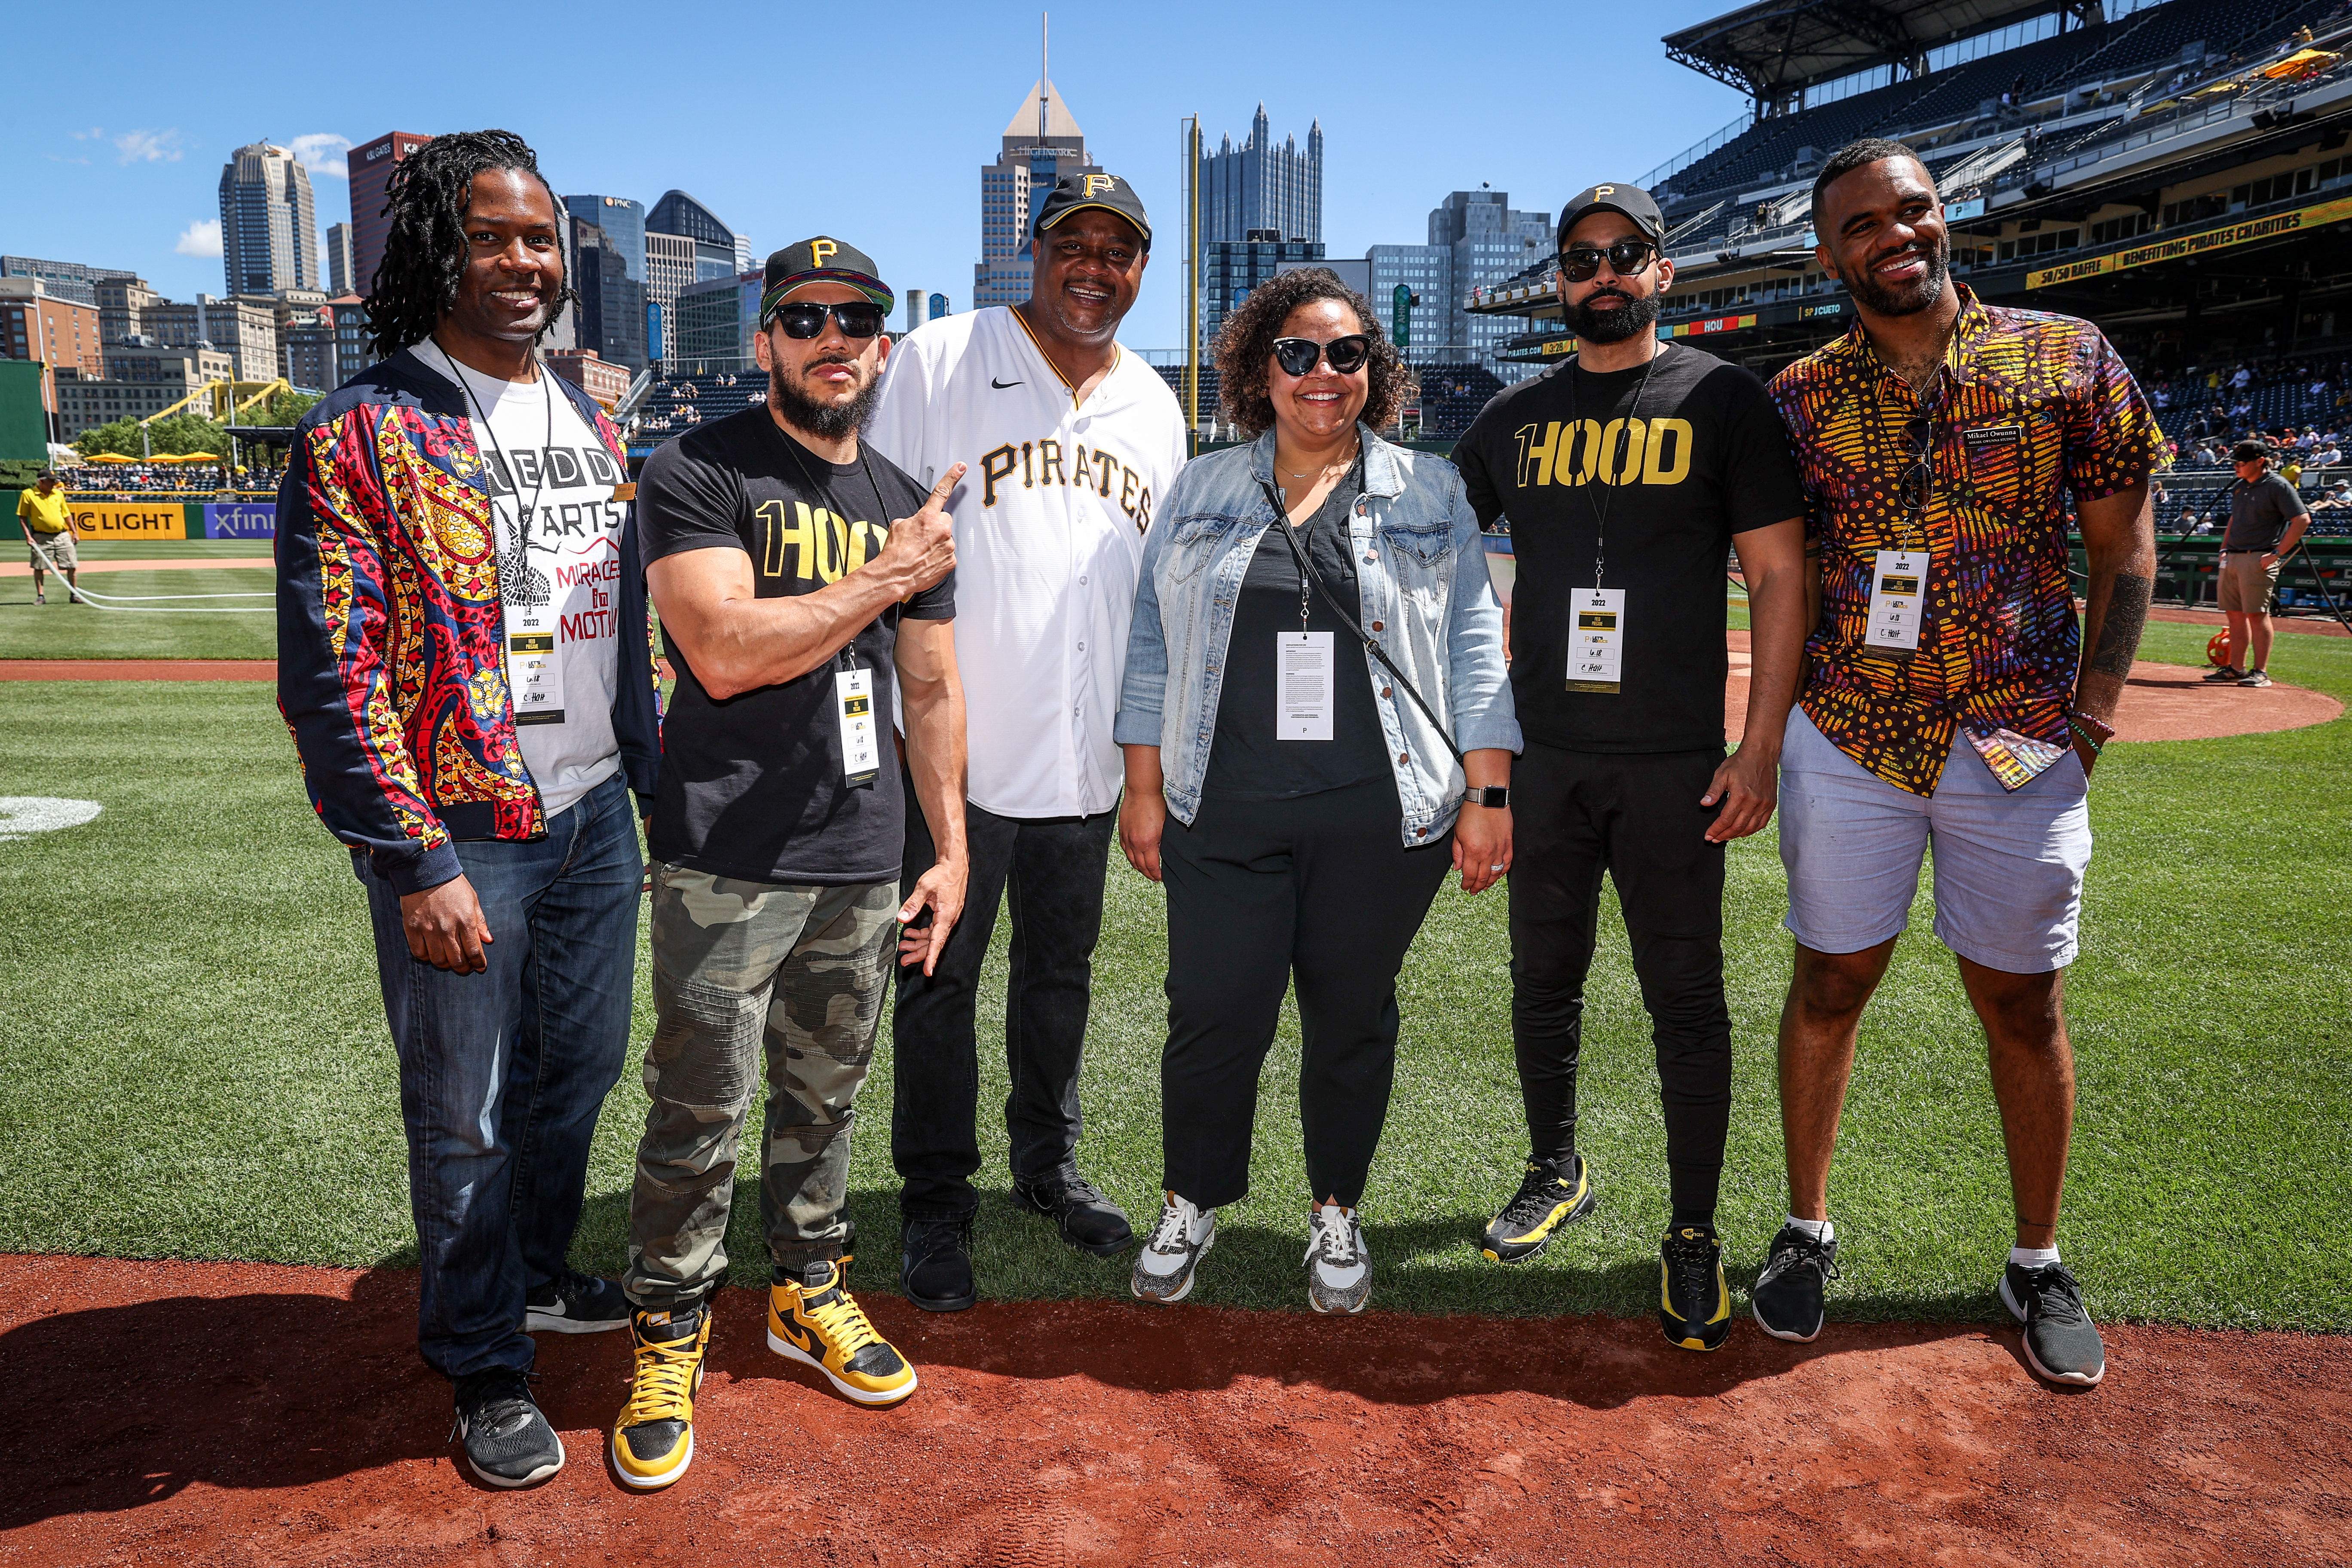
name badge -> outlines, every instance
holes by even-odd
[[[1565,688],[1571,691],[1607,694],[1619,694],[1621,682],[1625,589],[1578,588],[1571,597],[1571,639]]]
[[[565,718],[562,670],[557,653],[557,633],[552,629],[534,629],[535,616],[510,615],[507,641],[508,675],[516,725],[562,723]]]
[[[1916,650],[1924,615],[1924,604],[1930,552],[1877,551],[1868,612],[1865,645],[1869,652],[1894,658],[1907,658]]]
[[[1333,634],[1328,631],[1277,634],[1277,659],[1278,703],[1276,716],[1276,740],[1328,742],[1332,739],[1335,707]]]
[[[879,773],[879,756],[872,692],[873,671],[862,668],[835,672],[845,780],[850,787],[864,787],[874,784]]]

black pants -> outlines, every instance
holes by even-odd
[[[1161,846],[1170,937],[1170,1034],[1162,1062],[1164,1185],[1203,1208],[1244,1197],[1259,1075],[1277,1027],[1282,1000],[1295,973],[1303,1043],[1299,1097],[1307,1173],[1313,1197],[1357,1205],[1381,1134],[1391,1088],[1399,1025],[1394,980],[1450,863],[1450,837],[1409,850],[1401,844],[1399,796],[1391,780],[1281,801],[1204,800],[1190,829],[1171,818]]]
[[[966,821],[971,864],[967,905],[929,978],[919,965],[898,968],[893,1022],[893,1159],[903,1184],[901,1213],[913,1219],[959,1219],[978,1206],[971,1178],[978,1169],[976,1003],[1000,902],[1009,901],[1012,926],[1004,1037],[1010,1089],[1004,1110],[1015,1179],[1052,1175],[1073,1157],[1081,1129],[1078,1087],[1091,985],[1091,958],[1101,927],[1108,850],[1116,812],[1047,820],[999,816],[967,802]],[[936,845],[908,782],[902,895],[937,861]]]
[[[1724,993],[1721,940],[1724,849],[1702,837],[1718,809],[1698,805],[1723,757],[1719,752],[1607,754],[1563,751],[1529,742],[1512,773],[1515,862],[1509,879],[1514,1042],[1533,1153],[1539,1162],[1565,1163],[1576,1149],[1577,1083],[1584,986],[1594,950],[1602,873],[1617,886],[1642,997],[1651,1018],[1662,1096],[1675,1219],[1712,1219],[1727,1132],[1731,1071],[1729,1020]]]

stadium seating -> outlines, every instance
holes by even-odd
[[[754,368],[738,372],[701,374],[662,379],[656,383],[641,409],[634,432],[635,445],[649,448],[711,419],[719,418],[765,400],[765,377]]]

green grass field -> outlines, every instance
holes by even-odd
[[[307,808],[268,684],[0,684],[0,794],[97,799],[106,810],[86,826],[0,843],[0,1249],[369,1266],[412,1257],[395,1089],[357,883]],[[2069,1000],[2083,1092],[2063,1242],[2099,1316],[2242,1327],[2352,1328],[2352,1268],[2335,1238],[2352,1094],[2352,955],[2342,912],[2352,868],[2345,821],[2352,721],[2271,736],[2110,748],[2093,795],[2099,844]],[[1588,1023],[1584,1144],[1601,1188],[1600,1211],[1531,1265],[1506,1271],[1478,1257],[1476,1231],[1516,1179],[1524,1138],[1509,1049],[1503,900],[1443,894],[1405,969],[1402,1056],[1391,1117],[1364,1207],[1382,1307],[1426,1311],[1646,1313],[1655,1299],[1654,1237],[1665,1216],[1662,1137],[1647,1033],[1613,909],[1606,911]],[[1835,1310],[1852,1317],[1989,1320],[2011,1209],[1979,1036],[1923,902],[1864,1032],[1832,1193],[1845,1272]],[[1114,858],[1089,1048],[1084,1166],[1141,1218],[1156,1205],[1164,941],[1159,892]],[[1770,1041],[1790,962],[1781,875],[1769,832],[1732,849],[1727,941],[1738,1069],[1722,1223],[1744,1286],[1784,1207]],[[1294,1020],[1264,1079],[1252,1198],[1226,1211],[1196,1299],[1216,1304],[1301,1307],[1306,1194],[1298,1147]],[[1007,1203],[1000,1129],[978,1238],[983,1290],[1001,1298],[1123,1294],[1128,1262],[1077,1256]],[[576,1255],[581,1267],[611,1273],[623,1262],[629,1154],[644,1101],[632,1068],[607,1102]],[[879,1054],[854,1157],[853,1211],[867,1239],[863,1287],[894,1289],[895,1186],[887,1150],[890,1058]],[[2352,699],[2352,641],[2282,636],[2273,665],[2280,678]],[[730,1241],[740,1278],[757,1278],[763,1260],[747,1191]],[[2156,625],[2147,656],[2200,663],[2204,631]],[[984,1124],[1003,1097],[1002,1054],[982,1044]],[[10,580],[0,652],[28,654]],[[641,973],[637,1038],[651,1026]]]
[[[274,574],[266,567],[249,567],[90,572],[81,578],[81,586],[111,600],[170,595],[123,609],[73,605],[54,575],[47,580],[47,605],[37,607],[30,576],[0,577],[0,658],[271,658],[276,653],[275,622],[268,599],[195,599],[184,595],[268,593],[274,589]],[[79,554],[85,565],[113,560],[268,559],[270,541],[199,541],[81,543]],[[26,557],[22,542],[11,541],[7,559],[19,563]],[[212,610],[259,611],[219,615]]]

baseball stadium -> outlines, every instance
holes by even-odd
[[[1584,998],[1582,1149],[1601,1185],[1598,1208],[1515,1268],[1481,1254],[1480,1233],[1525,1162],[1505,901],[1442,887],[1402,969],[1395,1087],[1362,1220],[1380,1293],[1360,1317],[1307,1313],[1299,1291],[1302,1027],[1286,999],[1251,1140],[1252,1192],[1220,1211],[1215,1263],[1177,1308],[1131,1299],[1128,1258],[1089,1257],[1020,1205],[992,1109],[1016,1093],[1003,1053],[1011,925],[998,923],[979,1001],[978,1306],[940,1315],[900,1294],[890,1049],[875,1051],[847,1179],[859,1300],[924,1382],[905,1405],[858,1410],[759,1344],[766,1258],[758,1205],[738,1184],[692,1477],[669,1491],[628,1491],[596,1468],[629,1370],[617,1335],[542,1334],[533,1383],[574,1462],[557,1484],[505,1493],[477,1483],[445,1436],[449,1390],[416,1354],[420,1250],[367,901],[311,805],[278,700],[277,488],[295,437],[285,383],[226,379],[123,430],[205,414],[231,450],[131,447],[65,469],[78,576],[18,564],[17,494],[48,461],[33,365],[0,361],[0,899],[1,1363],[28,1464],[0,1505],[0,1563],[679,1563],[745,1554],[816,1563],[2213,1563],[2352,1562],[2352,1267],[2337,1237],[2352,1099],[2352,7],[2344,0],[1760,0],[1663,38],[1664,58],[1746,94],[1744,114],[1647,174],[1675,271],[1657,330],[1768,377],[1852,329],[1855,306],[1815,251],[1813,179],[1840,146],[1881,136],[1914,148],[1942,197],[1954,275],[1987,304],[2087,318],[2120,351],[2162,425],[2154,600],[2089,801],[2097,838],[2064,998],[2078,1083],[2063,1236],[2111,1373],[2095,1388],[2037,1380],[1997,1289],[2013,1206],[1984,1043],[1923,885],[1861,1035],[1834,1175],[1840,1237],[1827,1333],[1795,1343],[1757,1331],[1748,1296],[1789,1202],[1772,1042],[1792,970],[1778,824],[1729,847],[1722,917],[1735,1068],[1719,1215],[1736,1325],[1721,1351],[1696,1356],[1660,1340],[1656,1224],[1669,1202],[1651,1021],[1612,888]],[[1084,1169],[1132,1215],[1160,1205],[1168,900],[1113,847],[1085,1040]],[[2221,557],[2237,443],[2264,441],[2310,507],[2310,529],[2279,570],[2268,686],[2227,684]],[[624,1272],[656,1001],[640,952],[628,1067],[597,1120],[572,1267],[600,1279]],[[635,472],[666,439],[761,402],[761,372],[719,361],[669,365],[601,400]],[[1550,367],[1577,351],[1550,257],[1464,302],[1515,324],[1509,363]],[[1422,364],[1412,444],[1444,453],[1503,380],[1473,363]],[[1749,694],[1753,626],[1733,563],[1724,712],[1736,743]]]

